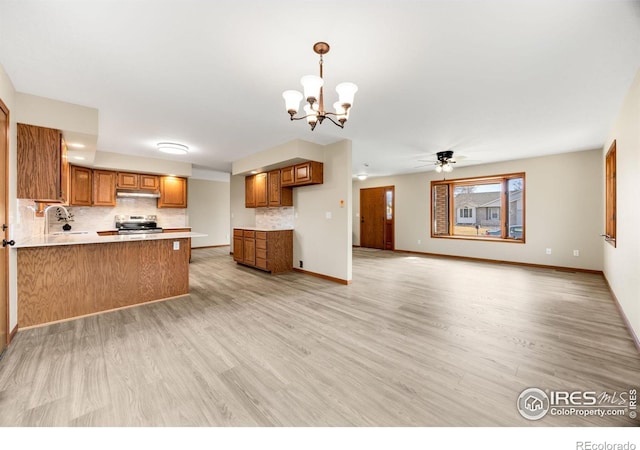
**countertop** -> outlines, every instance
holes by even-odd
[[[89,232],[81,234],[75,232],[69,232],[69,234],[49,234],[26,239],[20,242],[16,242],[14,248],[21,248],[50,246],[71,245],[113,243],[134,241],[147,240],[174,239],[202,237],[208,236],[205,234],[190,232],[156,233],[144,234],[119,235],[100,236],[95,232]]]
[[[269,228],[250,226],[237,226],[233,228],[235,229],[239,229],[253,231],[278,231],[293,230],[293,228]]]

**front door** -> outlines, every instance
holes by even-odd
[[[8,147],[9,125],[9,111],[4,103],[0,99],[0,225],[3,231],[0,234],[3,239],[7,239],[8,231],[8,227],[5,226],[7,217],[7,162]],[[0,356],[8,344],[9,332],[8,303],[8,247],[0,247],[0,335]]]
[[[394,250],[394,243],[393,239],[394,231],[393,197],[394,187],[392,186],[382,187],[360,189],[360,247]]]

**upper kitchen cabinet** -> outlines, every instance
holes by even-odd
[[[160,197],[158,198],[157,205],[158,208],[187,208],[187,179],[178,177],[168,176],[162,176],[160,179]]]
[[[139,174],[139,189],[144,190],[150,190],[157,191],[159,188],[159,177],[155,175]]]
[[[268,206],[271,207],[293,206],[293,195],[292,188],[288,187],[281,187],[281,170],[274,170],[269,172],[268,173]]]
[[[66,148],[60,130],[18,123],[17,128],[17,197],[51,203],[64,202],[68,201],[69,187],[69,167],[66,152]]]
[[[73,206],[92,206],[92,170],[88,168],[75,166],[70,166],[71,180],[71,184],[69,205]]]
[[[150,190],[157,191],[159,188],[159,183],[158,176],[145,174],[118,172],[117,177],[117,188],[122,189],[145,190]]]
[[[251,208],[293,206],[293,198],[291,188],[281,188],[281,180],[280,169],[265,173],[260,173],[253,175],[245,176],[245,208]]]
[[[261,173],[254,175],[255,179],[255,203],[256,207],[266,207],[269,205],[268,200],[268,191],[267,180],[268,176],[267,173]]]
[[[315,161],[309,161],[281,169],[281,185],[284,187],[294,187],[317,184],[323,184],[323,163]]]
[[[117,173],[113,171],[101,170],[93,170],[93,206],[116,206],[116,185]]]
[[[245,176],[245,208],[256,208],[255,191],[255,175]]]

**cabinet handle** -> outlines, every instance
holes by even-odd
[[[8,245],[12,246],[15,245],[15,241],[13,240],[8,241],[5,239],[3,239],[2,242],[2,246],[5,247]]]
[[[4,224],[2,224],[2,231],[6,231],[8,227],[8,225]]]

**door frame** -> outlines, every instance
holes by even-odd
[[[6,115],[5,136],[5,148],[4,161],[5,167],[4,174],[4,204],[5,224],[9,225],[9,164],[10,142],[10,133],[11,129],[10,122],[10,113],[9,109],[1,98],[0,101],[0,110]],[[5,318],[0,320],[5,320],[6,326],[6,340],[5,347],[11,343],[12,331],[10,327],[10,295],[9,262],[10,260],[9,255],[10,249],[5,247],[5,252],[4,256],[5,260],[5,285],[4,289],[5,299]],[[1,232],[3,239],[7,239],[7,234],[9,229],[7,226],[7,230]],[[0,355],[4,346],[0,345]]]
[[[386,213],[383,222],[383,250],[388,250],[395,251],[395,185],[387,185],[385,186],[375,186],[363,187],[359,189],[360,204],[359,205],[359,216],[362,217],[362,191],[370,189],[383,189],[384,193],[383,199],[385,212],[386,210],[386,193],[390,190],[392,193],[392,213],[390,223],[391,227],[390,236],[390,248],[387,248],[387,223],[390,222],[386,218]],[[361,221],[359,221],[360,241],[360,246],[362,246],[362,237],[363,233],[362,230],[363,226]]]

